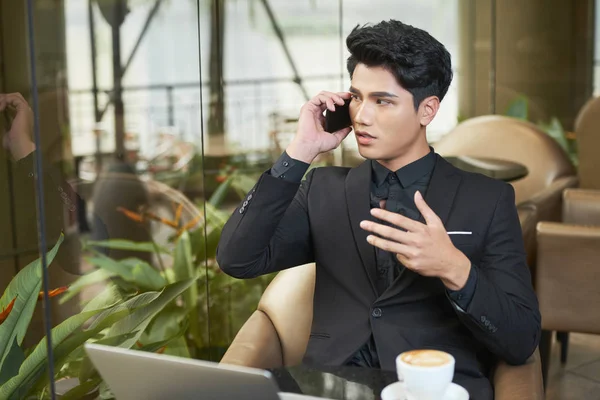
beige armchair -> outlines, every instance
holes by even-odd
[[[258,308],[241,329],[221,361],[222,363],[262,368],[273,368],[300,364],[307,347],[312,321],[313,299],[315,279],[315,264],[307,264],[280,272],[266,289],[259,303]],[[499,400],[542,399],[543,395],[541,372],[539,355],[537,351],[526,364],[521,366],[513,366],[500,362],[495,370],[493,378],[495,389],[495,398]]]
[[[537,295],[539,299],[543,333],[540,348],[542,356],[542,368],[545,384],[547,381],[553,331],[562,332],[600,333],[600,321],[597,316],[597,311],[600,307],[600,292],[598,288],[598,277],[600,254],[600,190],[569,189],[564,192],[564,223],[540,222],[537,227],[538,257],[538,270],[536,281]],[[568,338],[563,335],[561,361],[565,361],[566,355],[565,348]]]
[[[575,121],[575,131],[579,163],[577,173],[579,180],[579,189],[571,189],[563,195],[567,201],[563,205],[563,220],[566,224],[583,226],[585,225],[600,226],[598,219],[600,215],[600,158],[597,153],[600,148],[600,97],[596,97],[589,100],[580,110]],[[561,345],[561,363],[565,364],[567,360],[569,337],[568,331],[557,331],[557,338]],[[551,335],[548,331],[543,334],[544,344],[549,348],[542,350],[542,361],[545,373],[547,370]],[[579,235],[582,231],[574,227],[556,228],[566,234]],[[545,230],[555,229],[546,224]],[[542,231],[540,235],[547,235],[548,231]],[[576,247],[565,251],[574,252]],[[551,274],[551,270],[544,272]],[[547,277],[541,277],[543,281]]]
[[[564,189],[577,186],[578,181],[574,167],[567,155],[554,140],[533,124],[517,119],[495,115],[472,118],[460,124],[438,142],[434,144],[436,151],[443,156],[467,156],[497,158],[520,163],[527,167],[528,175],[511,183],[515,190],[517,205],[527,202],[534,204],[538,212],[538,220],[549,221],[561,221],[562,193]]]

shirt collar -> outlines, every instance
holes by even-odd
[[[433,148],[430,147],[430,153],[394,172],[402,186],[406,188],[410,186],[425,175],[431,174],[435,165],[435,154]],[[373,180],[377,187],[381,186],[385,181],[391,171],[375,160],[371,160],[371,164],[373,173]]]

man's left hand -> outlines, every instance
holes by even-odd
[[[388,226],[370,221],[362,221],[360,227],[374,234],[367,237],[369,243],[383,250],[395,253],[398,260],[407,268],[423,276],[440,278],[446,287],[451,290],[460,290],[465,286],[470,272],[471,262],[463,253],[454,246],[441,220],[425,202],[420,192],[415,192],[415,203],[425,220],[425,224],[395,213],[378,208],[373,208],[370,213],[375,217],[392,225]]]

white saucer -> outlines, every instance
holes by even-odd
[[[469,400],[469,395],[466,389],[461,386],[454,383],[451,383],[448,387],[444,396],[441,400]],[[381,394],[381,397],[384,398],[384,394],[389,392],[393,392],[396,397],[390,397],[390,399],[397,400],[406,400],[405,388],[403,382],[396,382],[389,385],[384,388]]]

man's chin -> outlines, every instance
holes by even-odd
[[[370,160],[374,160],[381,159],[381,152],[376,150],[377,149],[370,147],[362,146],[358,145],[358,151],[361,156],[366,159]]]

